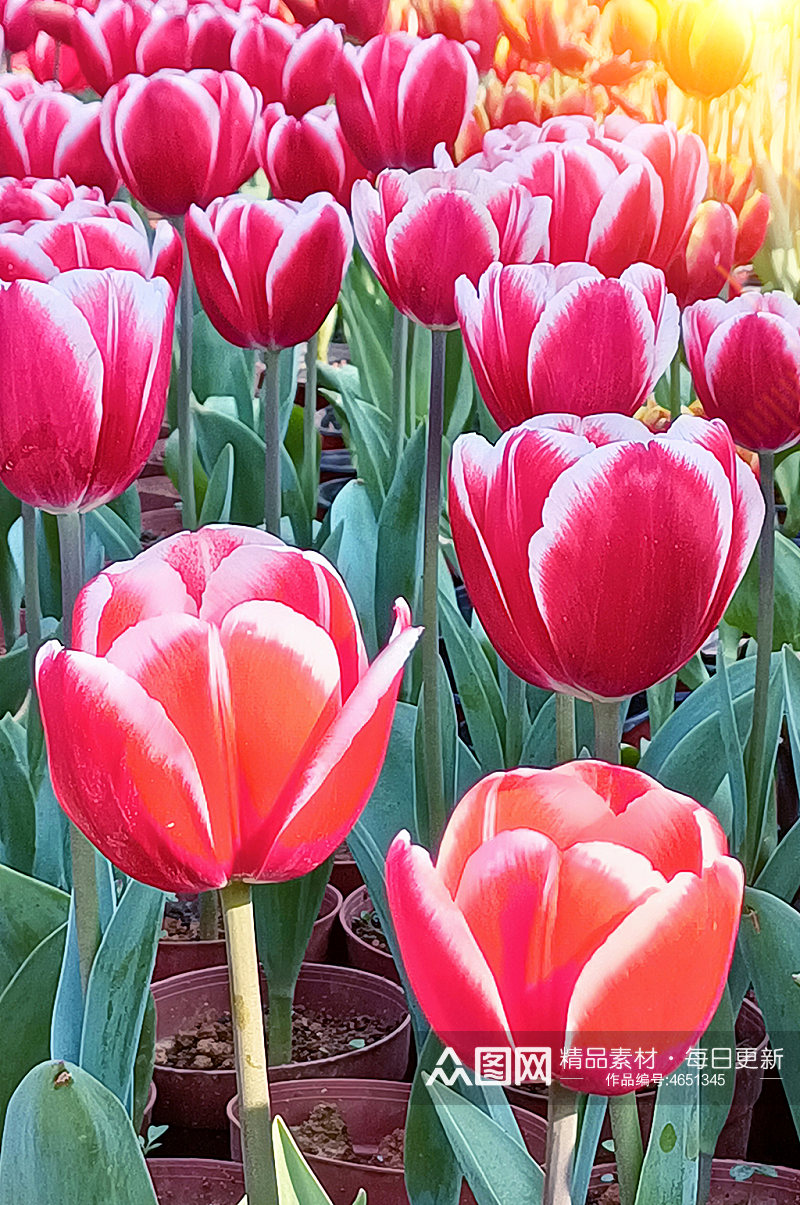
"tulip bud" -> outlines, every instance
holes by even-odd
[[[263,117],[263,134],[258,146],[259,160],[265,172],[274,196],[279,199],[301,201],[314,193],[329,192],[341,206],[349,208],[353,183],[369,174],[356,159],[342,135],[336,110],[333,106],[318,106],[299,118],[287,115],[280,103],[266,107]]]
[[[138,0],[104,0],[93,14],[83,9],[76,9],[72,33],[73,47],[81,68],[90,86],[102,97],[111,86],[136,70],[136,49],[140,38],[151,21],[152,7]]]

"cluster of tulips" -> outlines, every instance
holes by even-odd
[[[770,205],[747,177],[713,164],[699,135],[622,110],[605,118],[570,112],[466,135],[478,96],[480,48],[388,15],[388,4],[294,1],[290,6],[100,0],[96,6],[5,3],[6,47],[16,55],[45,38],[67,88],[12,70],[0,82],[0,481],[20,503],[27,641],[35,671],[24,723],[32,748],[41,716],[53,793],[72,825],[61,878],[73,898],[53,1015],[50,1089],[97,1071],[78,1035],[105,1013],[119,1107],[128,1106],[152,960],[104,994],[111,898],[140,883],[159,892],[219,892],[228,943],[248,1205],[322,1201],[306,1170],[289,1173],[271,1122],[250,885],[287,883],[320,868],[357,824],[370,833],[370,803],[395,731],[397,698],[416,709],[419,739],[395,798],[391,840],[374,840],[364,870],[420,1018],[469,1067],[479,1046],[547,1047],[554,1072],[543,1202],[582,1204],[576,1147],[580,1093],[610,1098],[622,1205],[667,1199],[676,1174],[655,1148],[643,1161],[634,1100],[598,1072],[564,1069],[563,1051],[597,1044],[651,1047],[650,1078],[673,1074],[719,1012],[736,1010],[752,980],[785,1025],[793,967],[772,968],[750,934],[729,987],[746,881],[757,934],[795,924],[788,904],[800,884],[793,831],[779,844],[772,782],[780,722],[800,707],[795,652],[773,655],[776,462],[800,441],[800,306],[787,292],[745,289],[746,270],[766,237]],[[201,465],[204,398],[192,397],[194,332],[201,309],[222,341],[262,356],[249,384],[247,439],[263,459],[261,524],[229,522],[240,448]],[[183,532],[88,578],[87,517],[121,498],[150,457],[167,413],[176,431]],[[745,581],[758,545],[758,601],[746,626],[758,650],[738,663],[721,640],[715,676],[695,691],[717,742],[706,752],[672,706],[676,675],[690,677]],[[313,385],[320,370],[346,424],[359,475],[322,525],[316,522],[317,453]],[[299,475],[310,488],[305,541],[287,515],[287,423],[281,353],[309,344]],[[620,765],[621,713],[633,694],[662,698],[668,694],[664,725],[637,768]],[[57,516],[63,639],[43,642],[38,603],[43,516]],[[0,1156],[0,1202],[11,1201],[16,1131],[37,1132],[35,1068],[15,1092]],[[341,294],[356,369],[317,368],[317,336]],[[540,691],[554,697],[557,756],[526,762],[522,751]],[[570,64],[564,32],[577,4],[548,23],[535,3],[524,35]],[[707,794],[674,773],[675,754],[727,762]],[[368,583],[396,580],[395,549],[410,597],[380,615]],[[443,556],[463,581],[475,612],[471,626],[453,616]],[[64,1152],[49,1148],[27,1173],[40,1200]],[[219,477],[227,488],[210,525],[198,523],[198,464],[207,502]],[[154,956],[161,896],[129,938]],[[576,700],[594,708],[594,757],[576,736]],[[470,747],[450,732],[451,678],[460,693]],[[686,1131],[674,1163],[697,1186],[696,1145]],[[499,38],[498,11],[474,3],[472,15]],[[486,1095],[487,1123],[515,1125]],[[452,375],[466,381],[466,406],[453,403]],[[476,1169],[462,1150],[457,1178]]]

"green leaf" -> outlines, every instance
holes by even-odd
[[[775,532],[775,589],[773,650],[778,651],[785,643],[800,648],[800,548],[780,532]],[[756,634],[758,602],[758,556],[757,551],[752,557],[744,576],[725,613],[725,620],[751,636]]]
[[[426,428],[422,424],[414,433],[408,443],[379,516],[375,592],[375,622],[378,642],[384,644],[393,626],[393,605],[396,598],[403,597],[408,601],[414,614],[418,613],[417,598],[421,590],[423,543],[423,503],[425,470]]]
[[[780,841],[756,880],[755,887],[777,896],[786,901],[791,901],[800,887],[800,820],[797,820]],[[794,766],[800,766],[800,662],[793,651],[785,646],[782,652],[782,667],[785,713]]]
[[[699,1091],[699,1075],[682,1064],[673,1075],[663,1081],[658,1088],[650,1137],[644,1159],[634,1205],[695,1205],[698,1185],[699,1121],[698,1097]],[[689,1082],[682,1084],[677,1081],[682,1077]]]
[[[230,522],[254,526],[263,521],[265,456],[263,440],[249,427],[236,418],[210,408],[193,405],[192,409],[198,454],[205,472],[210,475],[227,444],[231,446],[234,456],[234,470],[230,514]]]
[[[142,1123],[152,1080],[155,1057],[156,1016],[154,998],[148,990],[140,1036],[134,1064],[132,1121],[137,1134],[141,1132]]]
[[[298,878],[284,882],[254,884],[251,889],[254,911],[259,958],[264,968],[270,992],[292,996],[314,923],[318,915],[331,870],[332,860],[328,859],[313,871]]]
[[[445,815],[450,815],[457,798],[457,719],[452,691],[442,659],[438,656],[438,692],[440,743],[442,761]],[[438,830],[436,817],[431,816],[427,796],[426,758],[427,750],[425,732],[428,721],[425,713],[424,698],[421,690],[418,707],[414,746],[414,762],[416,777],[416,827],[422,844],[429,849],[436,849],[442,834]]]
[[[218,334],[203,310],[194,313],[192,371],[192,390],[198,402],[205,402],[209,397],[228,396],[235,399],[237,417],[252,429],[254,424],[253,401],[255,390],[255,352],[233,346]]]
[[[278,1190],[279,1205],[331,1205],[330,1199],[317,1180],[296,1144],[288,1128],[280,1117],[276,1117],[272,1126],[275,1166]]]
[[[390,413],[392,397],[392,363],[391,358],[394,308],[369,267],[362,253],[356,248],[340,294],[340,302],[344,328],[353,363],[357,368],[369,400],[386,413]]]
[[[462,616],[459,610],[444,597],[440,595],[439,606],[441,630],[470,737],[483,773],[504,769],[503,744],[506,722],[504,706],[497,679],[479,641]]]
[[[331,540],[339,533],[337,550],[331,555],[325,547],[325,555],[330,555],[344,580],[357,612],[369,660],[374,659],[378,652],[374,603],[378,525],[364,483],[352,480],[336,495],[331,508]]]
[[[351,366],[338,367],[319,365],[319,382],[325,386],[323,392],[333,406],[345,434],[345,438],[358,474],[365,486],[375,515],[379,515],[395,471],[395,460],[393,451],[391,419],[379,407],[363,398],[360,393],[361,385],[357,371]]]
[[[591,1174],[595,1159],[599,1140],[607,1110],[608,1098],[604,1096],[589,1095],[584,1098],[585,1103],[580,1114],[580,1130],[575,1152],[571,1186],[572,1205],[585,1205]]]
[[[419,1058],[412,1085],[406,1118],[405,1137],[405,1184],[411,1205],[458,1205],[462,1176],[456,1156],[436,1111],[432,1097],[423,1079],[423,1074],[432,1072],[444,1048],[437,1036],[431,1031],[421,1048]]]
[[[66,922],[69,903],[68,895],[45,883],[0,864],[0,991],[4,991],[13,977],[35,948],[55,930],[61,928]]]
[[[450,445],[466,428],[473,410],[474,390],[474,378],[460,330],[447,332],[446,358],[445,365],[446,371],[444,405],[444,434]]]
[[[428,1083],[427,1089],[459,1165],[479,1205],[519,1205],[520,1201],[535,1203],[540,1200],[544,1179],[542,1171],[519,1142],[507,1134],[499,1124],[456,1092],[437,1082]]]
[[[36,822],[34,795],[27,770],[25,751],[18,748],[13,739],[14,729],[19,727],[7,713],[0,720],[0,858],[5,865],[26,874],[33,872],[35,856]]]
[[[733,1098],[735,1083],[735,1072],[729,1071],[710,1075],[700,1082],[699,1147],[702,1153],[713,1156],[719,1136],[726,1121]],[[727,985],[713,1018],[701,1039],[700,1046],[706,1053],[707,1066],[712,1067],[712,1053],[715,1048],[735,1051],[735,1020],[729,989]],[[722,1078],[722,1083],[713,1082]]]
[[[7,645],[13,644],[19,635],[20,620],[19,611],[23,596],[23,577],[16,564],[9,542],[10,531],[21,515],[21,505],[19,500],[0,483],[0,620]]]
[[[785,520],[782,526],[782,534],[791,539],[800,534],[800,451],[795,450],[776,465],[775,472],[776,482],[787,507],[787,512]]]
[[[60,1062],[43,1062],[28,1074],[15,1093],[8,1110],[0,1159],[0,1205],[55,1203],[69,1205],[158,1205],[136,1134],[124,1109],[111,1093],[82,1069]]]
[[[99,539],[108,560],[116,561],[130,559],[141,551],[139,533],[133,531],[126,521],[109,506],[102,506],[88,513],[85,518],[87,540],[94,536]]]
[[[220,452],[209,478],[199,518],[199,525],[230,522],[234,475],[234,450],[232,444],[227,443]]]

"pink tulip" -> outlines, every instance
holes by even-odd
[[[76,56],[90,86],[101,96],[127,75],[136,71],[136,50],[139,40],[151,21],[152,6],[139,0],[101,0],[95,12],[91,13],[84,9],[75,9],[72,42]]]
[[[193,5],[154,5],[151,18],[138,40],[136,48],[136,70],[145,75],[150,75],[163,68],[178,68],[186,71],[197,68],[205,68],[217,71],[229,70],[231,44],[240,24],[237,14],[223,5],[202,3]]]
[[[478,76],[474,62],[465,47],[440,35],[425,39],[401,32],[374,37],[362,49],[347,45],[336,85],[336,103],[344,135],[359,160],[374,173],[388,167],[412,170],[433,165],[435,147],[442,141],[451,154],[460,130],[477,99]]]
[[[318,106],[299,118],[287,115],[281,104],[266,106],[263,116],[263,132],[258,149],[260,162],[267,176],[273,195],[279,199],[302,200],[316,192],[329,192],[344,208],[349,208],[353,183],[368,176],[366,170],[356,159],[342,135],[337,113],[333,106]]]
[[[116,497],[137,477],[154,446],[163,418],[171,362],[174,294],[164,278],[146,280],[136,273],[114,270],[82,270],[63,272],[47,284],[23,279],[0,288],[0,368],[4,382],[4,404],[0,411],[0,481],[23,501],[53,512],[88,511]]]
[[[633,769],[583,759],[549,770],[524,769],[486,776],[463,797],[449,820],[435,862],[403,832],[393,840],[386,862],[387,895],[403,960],[414,994],[437,1035],[472,1067],[477,1047],[549,1047],[553,1076],[572,1090],[612,1095],[630,1091],[606,1068],[593,1066],[585,1052],[590,1048],[654,1051],[642,1074],[652,1077],[673,1073],[707,1027],[722,996],[738,931],[744,884],[743,867],[729,855],[721,825],[709,811]],[[564,1050],[582,1051],[578,1069],[561,1060]]]
[[[278,349],[304,342],[317,331],[336,301],[352,250],[352,230],[345,210],[328,194],[318,193],[300,203],[287,201],[250,201],[238,195],[214,201],[206,211],[193,206],[186,220],[186,237],[195,283],[205,311],[220,335],[237,346]]]
[[[36,176],[47,178],[70,177],[76,184],[99,185],[107,198],[112,197],[119,187],[119,177],[103,148],[100,137],[100,102],[83,103],[75,97],[63,92],[55,85],[42,85],[17,100],[6,90],[0,88],[0,173],[19,177]]]
[[[735,262],[737,235],[737,221],[735,213],[729,205],[713,200],[707,200],[700,205],[682,247],[667,269],[667,278],[670,288],[675,294],[682,309],[698,300],[717,297],[726,285],[735,286],[733,272]]]
[[[800,439],[800,305],[784,293],[776,291],[768,294],[748,293],[726,303],[719,300],[698,301],[683,313],[684,344],[697,395],[708,418],[723,418],[737,443],[755,451],[778,451],[791,446]]]
[[[369,798],[383,762],[404,665],[418,638],[406,602],[397,601],[395,629],[387,646],[369,666],[353,605],[336,571],[318,553],[301,551],[254,529],[238,527],[206,527],[197,532],[184,532],[101,574],[79,596],[73,627],[74,652],[53,641],[40,650],[37,683],[55,794],[71,819],[108,858],[138,880],[166,890],[194,891],[223,886],[231,880],[283,881],[310,871],[331,855],[348,833]]]
[[[110,89],[101,105],[101,133],[104,146],[130,193],[147,208],[171,216],[185,213],[192,204],[207,206],[214,198],[231,193],[252,175],[256,169],[255,146],[256,119],[261,107],[259,95],[234,72],[162,70],[149,77],[132,74]]]
[[[286,6],[300,24],[312,26],[321,19],[329,19],[342,27],[349,38],[362,43],[384,31],[390,0],[286,0]]]
[[[331,20],[321,20],[305,31],[272,18],[263,18],[241,25],[231,46],[231,66],[257,89],[266,103],[281,102],[287,113],[299,117],[313,108],[326,104],[333,93],[342,55],[342,35]]]
[[[410,174],[400,170],[387,170],[378,177],[376,189],[364,180],[355,182],[352,197],[353,220],[359,245],[396,308],[422,325],[446,330],[456,325],[455,282],[463,273],[474,285],[491,263],[528,263],[546,254],[550,201],[532,198],[522,186],[506,183],[485,172],[463,165],[457,168],[424,169]]]
[[[74,186],[70,180],[55,180],[34,178],[18,179],[14,177],[0,177],[0,227],[20,228],[32,221],[58,217],[66,206],[77,200],[100,203],[103,195],[101,189],[84,186]]]
[[[666,288],[662,271],[643,264],[632,265],[617,279],[608,279],[586,264],[503,266],[494,262],[475,286],[464,276],[456,282],[456,308],[469,357],[483,399],[501,429],[512,427],[537,414],[565,412],[582,416],[612,411],[632,415],[644,403],[677,350],[679,335],[678,305]]]
[[[654,436],[638,421],[616,414],[583,418],[556,414],[534,418],[504,434],[493,448],[481,435],[463,435],[455,441],[450,466],[449,511],[456,552],[465,584],[488,637],[507,664],[530,683],[589,699],[624,699],[680,670],[714,631],[749,563],[761,526],[765,507],[754,473],[737,455],[726,425],[684,415],[663,435]]]

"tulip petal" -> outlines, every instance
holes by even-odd
[[[272,321],[273,348],[293,346],[310,338],[318,329],[335,304],[353,246],[352,229],[345,210],[327,194],[316,194],[304,201],[295,219],[284,233],[269,263],[266,274],[266,295]]]
[[[79,594],[73,615],[72,640],[74,647],[104,657],[115,639],[129,627],[152,616],[174,612],[196,614],[196,608],[178,572],[164,561],[156,547],[139,555],[135,560],[114,563],[87,584]]]
[[[622,171],[600,200],[593,215],[588,234],[586,259],[608,276],[616,275],[633,261],[648,259],[655,239],[660,210],[653,196],[657,181],[644,165],[631,164]]]

